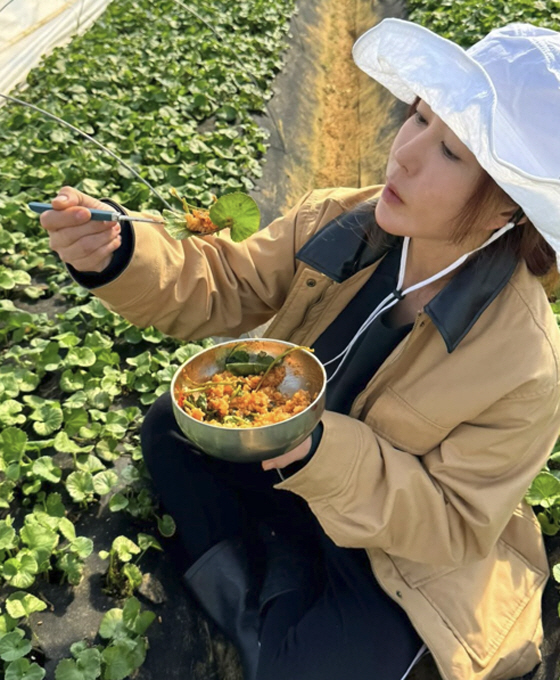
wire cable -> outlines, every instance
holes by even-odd
[[[59,117],[39,107],[12,96],[0,93],[0,97],[12,102],[32,109],[46,116],[67,127],[82,136],[96,145],[116,160],[133,174],[138,179],[148,187],[154,194],[169,210],[174,211],[173,207],[159,194],[157,190],[132,167],[113,152],[97,140],[81,130]]]

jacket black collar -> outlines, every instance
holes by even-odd
[[[455,349],[481,315],[509,281],[517,265],[517,258],[511,250],[496,247],[497,242],[480,251],[465,264],[442,290],[426,305],[425,310],[444,339],[449,354]],[[340,284],[375,262],[391,248],[400,247],[403,241],[402,237],[387,236],[376,249],[369,244],[367,234],[374,230],[379,230],[374,218],[374,205],[370,202],[341,215],[327,224],[296,253],[297,258]]]

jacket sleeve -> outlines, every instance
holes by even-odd
[[[471,422],[466,422],[455,428],[440,445],[423,456],[417,456],[395,448],[359,420],[333,412],[326,412],[323,419],[324,433],[315,455],[303,469],[276,486],[300,494],[307,501],[325,531],[338,546],[357,548],[380,548],[390,555],[436,566],[459,566],[485,557],[493,547],[531,483],[544,464],[559,433],[559,389],[549,385],[548,389],[522,397],[504,398],[495,403]]]
[[[141,328],[152,325],[167,334],[182,339],[194,339],[217,335],[236,336],[269,320],[280,308],[286,296],[295,272],[296,234],[300,223],[308,225],[308,213],[316,208],[314,196],[309,192],[285,215],[241,243],[233,243],[228,235],[195,237],[180,241],[171,238],[161,226],[133,221],[134,249],[129,263],[117,277],[92,291],[106,306]]]

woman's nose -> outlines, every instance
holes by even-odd
[[[422,150],[417,137],[413,138],[400,145],[395,149],[394,154],[395,161],[409,174],[413,174],[417,170],[421,156]]]
[[[430,130],[426,128],[418,128],[413,119],[408,119],[403,125],[396,138],[392,149],[394,159],[407,173],[411,174],[417,171],[428,153],[430,144]]]

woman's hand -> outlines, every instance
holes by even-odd
[[[59,194],[52,202],[53,209],[42,214],[40,220],[42,225],[49,233],[50,246],[64,262],[70,264],[78,271],[100,272],[107,267],[111,260],[113,253],[121,244],[120,225],[116,222],[105,222],[91,221],[88,208],[101,209],[115,211],[112,207],[69,186],[65,186],[60,190]]]
[[[288,452],[279,456],[262,462],[262,467],[265,471],[273,469],[281,469],[293,463],[306,457],[310,450],[312,442],[311,435],[307,439],[295,448]]]

